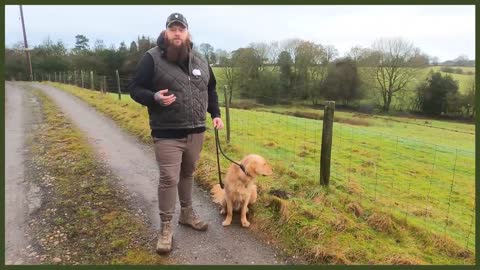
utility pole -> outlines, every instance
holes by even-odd
[[[23,12],[22,5],[20,5],[20,10],[22,26],[24,39],[24,44],[27,61],[28,66],[29,74],[30,81],[33,81],[33,74],[31,62],[30,54],[29,52],[27,40],[25,26]]]

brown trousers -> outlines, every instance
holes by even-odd
[[[192,206],[192,198],[193,176],[200,153],[203,145],[204,133],[198,133],[196,134],[189,134],[186,138],[178,139],[153,138],[156,159],[158,164],[160,176],[159,175],[158,197],[160,216],[161,221],[167,221],[171,220],[175,212],[176,200],[177,191],[179,198],[181,207]]]

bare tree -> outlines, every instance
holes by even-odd
[[[278,58],[282,50],[278,41],[273,41],[268,44],[269,48],[269,53],[268,55],[269,61],[272,65],[273,64],[277,63]],[[277,67],[277,65],[274,65],[274,71]]]
[[[106,48],[106,47],[103,40],[99,39],[96,39],[94,45],[94,51],[98,51],[105,50]]]
[[[366,70],[369,74],[376,82],[376,90],[382,100],[382,106],[384,111],[388,112],[393,98],[402,91],[406,90],[410,82],[416,78],[419,73],[420,69],[426,66],[425,57],[421,55],[420,50],[411,43],[400,38],[394,38],[390,39],[380,39],[374,42],[367,58],[368,60]]]
[[[459,56],[452,61],[454,61],[456,65],[461,66],[467,66],[468,64],[468,60],[469,60],[467,55],[461,55]]]
[[[358,67],[359,66],[365,63],[365,59],[369,54],[370,49],[361,47],[362,46],[357,45],[353,47],[352,47],[348,53],[345,55],[357,63]]]
[[[217,63],[214,64],[219,64],[221,67],[223,64],[224,60],[229,58],[229,53],[227,51],[220,49],[216,49],[214,53],[216,56]]]
[[[268,44],[263,42],[259,42],[257,43],[251,43],[250,42],[249,47],[253,49],[258,59],[261,59],[261,65],[260,69],[263,69],[263,65],[268,62],[269,58],[270,50],[270,48]]]
[[[201,43],[199,47],[199,51],[202,53],[209,64],[213,64],[217,61],[213,61],[216,60],[214,56],[214,47],[208,43]]]
[[[327,63],[327,64],[333,61],[338,55],[338,50],[332,45],[327,45],[323,47],[324,55],[325,59],[324,59]]]
[[[234,63],[233,58],[230,54],[225,54],[220,57],[220,62],[222,66],[222,70],[225,78],[228,89],[229,95],[229,104],[231,104],[232,100],[233,93],[233,89],[236,82],[237,75],[235,71]]]
[[[281,51],[287,51],[294,60],[296,56],[297,47],[303,42],[304,42],[303,40],[296,38],[292,38],[294,39],[289,39],[281,41],[280,46],[281,47]]]

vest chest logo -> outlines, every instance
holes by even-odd
[[[196,76],[200,76],[201,75],[201,71],[198,69],[193,69],[192,72],[193,75]]]

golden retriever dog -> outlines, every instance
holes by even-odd
[[[231,164],[227,172],[224,182],[224,189],[221,189],[219,184],[215,185],[212,190],[213,201],[222,205],[221,215],[226,213],[226,217],[222,224],[223,226],[227,226],[231,224],[233,212],[241,210],[241,223],[243,227],[249,227],[250,223],[247,219],[246,214],[248,211],[248,206],[256,202],[257,196],[257,187],[255,183],[255,180],[258,175],[262,175],[267,176],[273,173],[271,166],[266,161],[263,157],[255,154],[251,154],[244,157],[240,162],[245,168],[245,173],[237,164]]]

